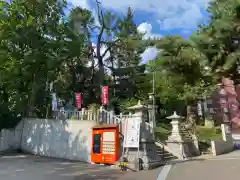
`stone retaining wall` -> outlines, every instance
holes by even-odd
[[[67,120],[67,121],[48,119],[24,119],[15,129],[7,130],[2,130],[0,134],[0,151],[12,150],[16,149],[20,149],[25,152],[45,156],[75,160],[86,162],[90,162],[90,158],[92,142],[92,128],[96,123],[93,121],[87,121]]]

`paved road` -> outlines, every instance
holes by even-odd
[[[16,154],[12,155],[0,156],[0,179],[3,180],[137,180],[156,180],[159,173],[162,169],[156,169],[151,171],[131,172],[120,172],[119,170],[109,167],[102,166],[98,165],[89,165],[85,163],[62,160],[51,158],[27,155]]]
[[[218,158],[205,160],[201,159],[195,160],[194,161],[180,162],[164,167],[148,171],[132,172],[121,172],[114,168],[97,165],[89,165],[85,163],[75,162],[51,158],[20,154],[0,156],[0,179],[3,180],[204,180],[212,180],[210,179],[224,180],[228,179],[235,180],[239,180],[240,174],[240,152],[237,154],[219,156]]]
[[[206,160],[198,160],[181,163],[176,164],[171,166],[171,168],[166,179],[167,180],[220,180],[225,180],[229,179],[234,180],[239,180],[240,178],[240,157],[231,158],[227,157],[223,157],[219,158]]]

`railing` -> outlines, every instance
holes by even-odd
[[[123,123],[125,119],[129,117],[130,116],[118,116],[114,115],[114,113],[110,111],[108,111],[102,108],[95,110],[87,110],[83,109],[80,111],[56,111],[54,115],[55,119],[66,120],[81,120],[96,121],[97,123],[104,124],[119,124],[120,132],[123,133],[124,123]]]
[[[55,112],[54,117],[56,118],[54,119],[67,120],[85,120],[94,121],[98,122],[99,120],[100,114],[100,110],[84,110],[84,109],[80,111],[59,111]]]

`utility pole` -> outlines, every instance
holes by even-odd
[[[153,60],[153,65],[152,80],[152,93],[149,93],[149,98],[152,102],[152,121],[153,135],[153,139],[155,139],[155,135],[156,119],[156,113],[155,102],[156,104],[155,100],[156,102],[155,97],[155,60]]]
[[[153,97],[153,127],[155,130],[156,124],[156,115],[155,117],[156,113],[155,115],[156,111],[155,106],[156,101],[155,103],[156,99],[155,101],[155,67],[153,70],[152,85],[152,91],[153,95],[152,93]],[[155,60],[153,60],[154,68],[155,66]]]

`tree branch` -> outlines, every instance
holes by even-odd
[[[102,55],[102,58],[104,58],[108,51],[109,52],[114,45],[115,47],[115,43],[116,43],[120,40],[118,39],[114,40],[116,41],[111,42],[101,41],[103,44],[103,42],[107,44],[109,44],[109,45],[106,49]],[[111,47],[111,45],[112,45],[112,46]]]
[[[102,54],[102,58],[104,58],[108,51],[109,52],[111,48],[111,46],[109,46],[109,47],[105,49],[104,53]]]

